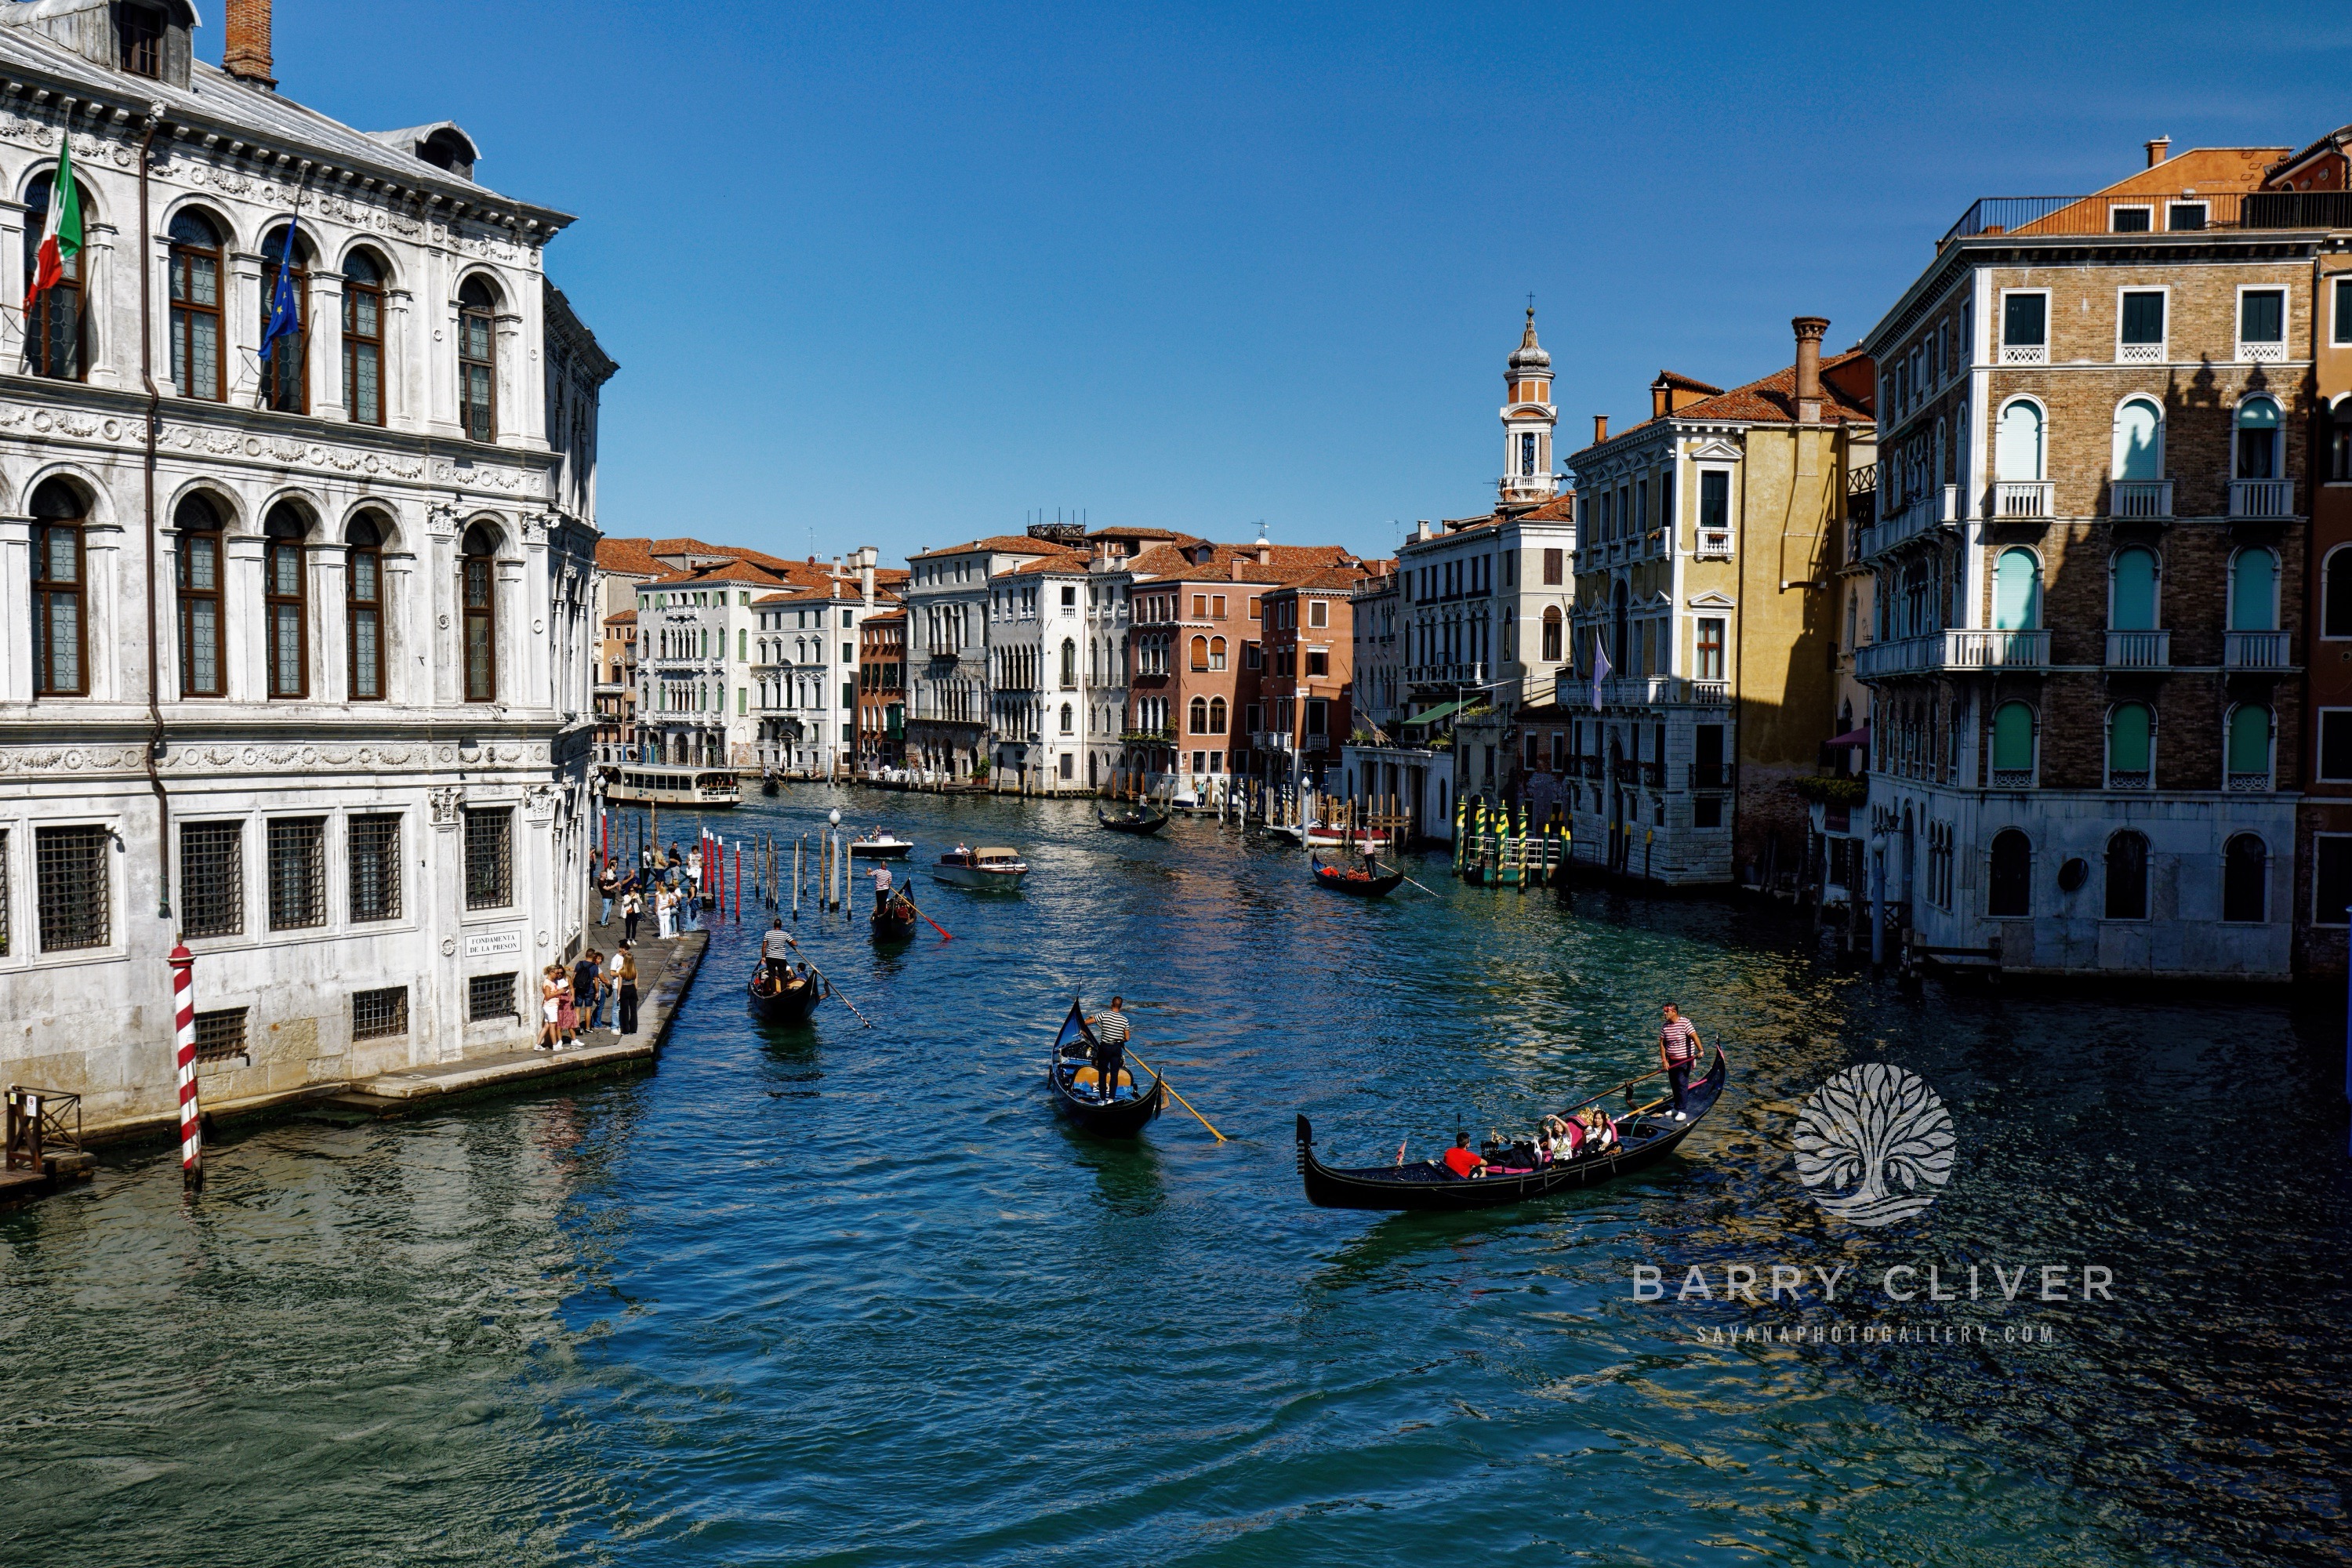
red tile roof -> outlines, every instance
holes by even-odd
[[[1683,405],[1667,418],[1675,420],[1722,421],[1759,424],[1795,424],[1795,368],[1792,364],[1771,374],[1723,394]],[[1822,418],[1824,424],[1875,422],[1870,402],[1856,396],[1831,378],[1828,372],[1863,356],[1857,349],[1822,357]],[[1650,418],[1610,436],[1610,443],[1621,441],[1658,420]]]
[[[648,547],[651,542],[641,539],[602,537],[597,541],[594,562],[600,570],[623,574],[651,576],[658,574],[666,569],[661,563],[654,559]]]
[[[919,552],[908,559],[917,560],[984,551],[995,553],[1013,553],[1027,555],[1062,552],[1068,547],[1055,542],[1024,536],[1000,536],[987,537],[951,546]]]
[[[1014,575],[1050,573],[1087,574],[1090,557],[1076,552],[1048,555],[1021,563],[1004,575]]]
[[[604,625],[610,626],[635,624],[637,618],[637,611],[631,609],[609,616],[604,618]]]
[[[773,586],[789,579],[780,573],[742,560],[730,560],[722,564],[685,571],[666,572],[643,585],[661,588],[718,583],[739,583],[755,585]]]

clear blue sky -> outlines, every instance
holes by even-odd
[[[2007,6],[1318,6],[625,5],[421,0],[393,7],[278,0],[276,58],[283,90],[365,129],[457,119],[479,140],[486,184],[580,215],[550,252],[551,271],[624,368],[606,391],[601,523],[614,533],[696,535],[796,553],[877,543],[887,557],[1023,525],[1032,507],[1239,538],[1263,519],[1276,540],[1389,552],[1411,519],[1482,510],[1499,470],[1501,369],[1529,290],[1558,372],[1564,454],[1583,443],[1593,412],[1636,418],[1662,365],[1727,385],[1787,363],[1790,315],[1828,315],[1832,346],[1851,344],[1929,258],[1934,240],[1977,195],[2084,192],[2138,167],[2142,144],[2300,144],[2352,118],[2346,24],[2313,11],[2256,26],[2225,8]],[[221,9],[214,0],[198,48],[217,59]]]

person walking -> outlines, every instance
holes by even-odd
[[[616,868],[611,859],[607,858],[603,865],[597,885],[602,906],[598,925],[610,926],[612,921],[618,882]]]
[[[639,998],[637,968],[630,942],[625,942],[614,961],[614,976],[617,985],[618,1009],[618,1035],[625,1037],[637,1033]]]
[[[633,882],[622,896],[621,904],[623,919],[625,946],[634,944],[636,939],[638,926],[643,911],[643,898]]]
[[[574,1044],[578,1029],[578,1005],[572,976],[562,965],[554,965],[557,1005],[557,1047],[559,1050],[571,1047]]]
[[[1703,1046],[1694,1026],[1680,1015],[1677,1005],[1670,1000],[1662,1005],[1664,1021],[1659,1042],[1662,1064],[1670,1080],[1674,1105],[1672,1119],[1678,1121],[1686,1120],[1685,1104],[1690,1072],[1702,1057]]]

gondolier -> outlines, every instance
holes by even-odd
[[[1668,1076],[1674,1100],[1673,1121],[1685,1121],[1690,1073],[1703,1057],[1703,1047],[1696,1028],[1679,1014],[1677,1004],[1670,1001],[1662,1005],[1664,1020],[1659,1043],[1662,1065]]]
[[[877,915],[882,913],[888,902],[893,883],[891,872],[887,863],[877,863],[872,872],[875,900],[875,911]]]
[[[1099,1091],[1105,1100],[1115,1100],[1119,1075],[1124,1069],[1125,1047],[1130,1034],[1130,1025],[1122,1011],[1123,997],[1114,995],[1109,1009],[1091,1021],[1098,1044],[1096,1065],[1099,1077]]]

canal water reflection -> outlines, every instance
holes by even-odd
[[[2342,1009],[2262,995],[1945,989],[1909,998],[1828,963],[1801,924],[1741,906],[1464,889],[1432,858],[1413,873],[1432,889],[1366,905],[1312,889],[1300,858],[1197,821],[1141,839],[1098,831],[1089,808],[802,790],[733,813],[726,832],[807,831],[833,804],[914,837],[918,862],[959,839],[1017,844],[1034,868],[1018,897],[917,884],[953,938],[877,952],[856,923],[802,919],[803,941],[875,1026],[830,1004],[808,1029],[759,1030],[740,989],[759,926],[722,929],[656,1076],[392,1125],[295,1119],[224,1141],[193,1206],[160,1152],[112,1160],[91,1189],[0,1220],[0,1559],[119,1564],[679,1563],[1353,1563],[1408,1560],[2257,1563],[2341,1561],[2347,1377]],[[1660,1170],[1531,1207],[1448,1218],[1318,1212],[1298,1196],[1292,1116],[1309,1112],[1326,1156],[1359,1164],[1507,1127],[1654,1061],[1656,1003],[1674,996],[1737,1060],[1727,1104]],[[1799,1106],[1833,1071],[1875,1059],[1917,1072],[1951,1109],[1957,1173],[1926,1215],[1874,1232],[1830,1219],[1793,1177],[1789,1138]],[[1037,1079],[1072,991],[1097,1004],[1124,990],[1141,1052],[1234,1140],[1221,1146],[1176,1109],[1131,1147],[1094,1143],[1055,1121]],[[1847,1269],[1836,1303],[1723,1300],[1727,1267]],[[2114,1300],[2001,1302],[1990,1268],[2112,1268]],[[1897,1264],[1983,1281],[1979,1300],[1890,1302],[1876,1282]],[[1636,1267],[1657,1268],[1665,1299],[1633,1300]],[[1891,1342],[1827,1342],[1853,1328],[1908,1334]],[[1716,1299],[1675,1299],[1696,1267]]]

